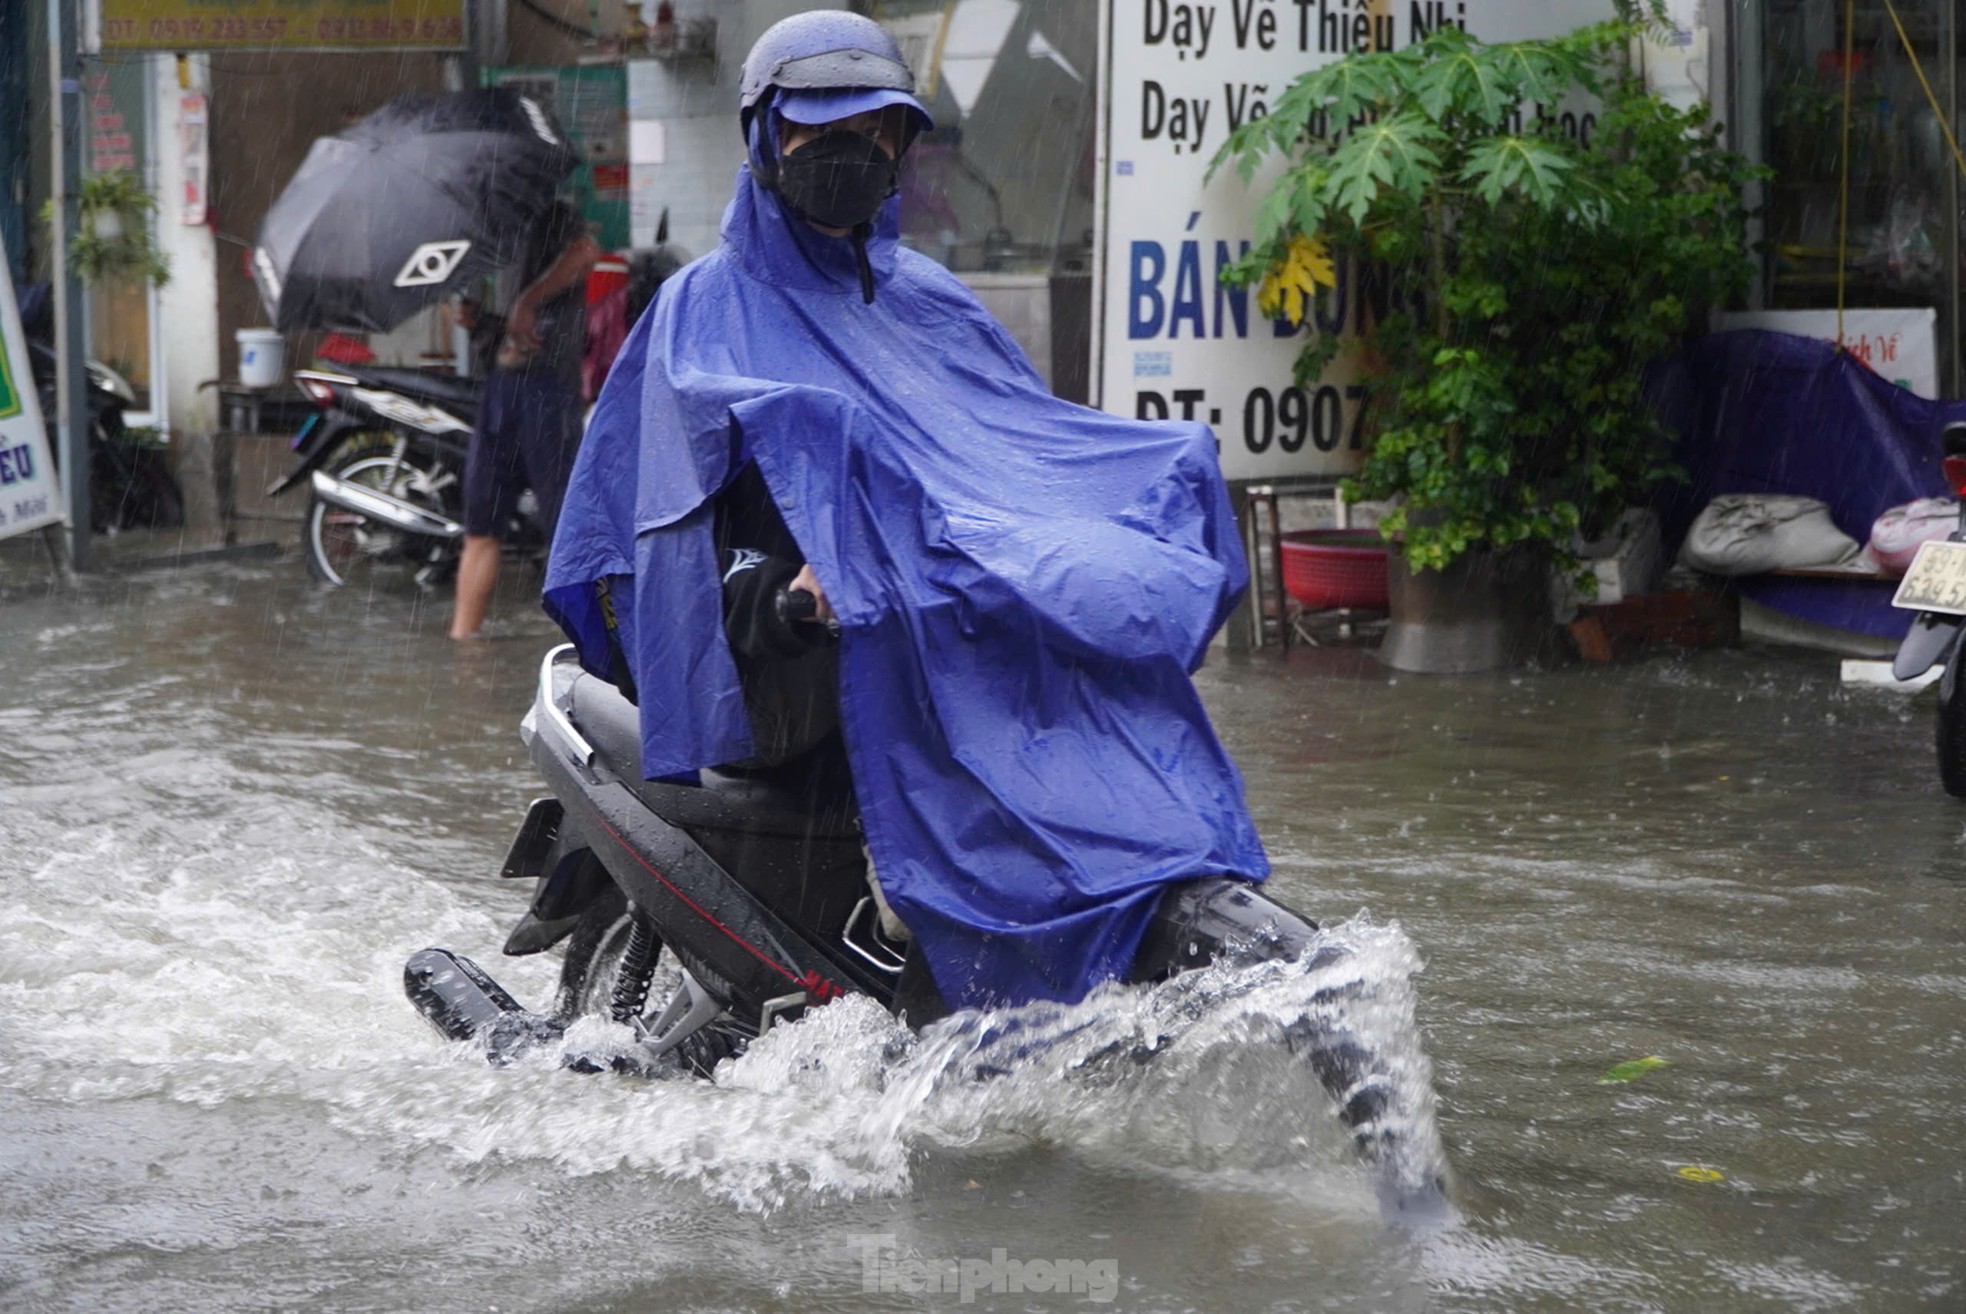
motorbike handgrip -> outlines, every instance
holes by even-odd
[[[805,589],[781,589],[776,594],[774,602],[777,617],[783,624],[816,621],[818,609],[818,597]]]
[[[829,617],[822,621],[818,617],[819,598],[812,592],[802,589],[781,589],[774,595],[774,609],[781,623],[788,625],[798,622],[823,625],[828,636],[835,637],[839,635],[841,627],[837,617]]]

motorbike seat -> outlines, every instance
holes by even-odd
[[[434,403],[449,408],[461,408],[474,413],[481,393],[481,385],[478,381],[409,368],[358,366],[345,368],[365,385],[397,392],[415,399]]]
[[[594,748],[598,758],[657,815],[687,829],[701,828],[849,842],[858,850],[859,833],[852,814],[833,807],[815,814],[810,805],[811,794],[774,777],[704,770],[696,783],[642,779],[639,710],[611,684],[584,672],[572,680],[569,717]]]

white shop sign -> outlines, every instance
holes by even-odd
[[[1107,0],[1101,37],[1100,246],[1095,264],[1094,397],[1105,410],[1128,416],[1202,419],[1216,430],[1224,471],[1231,480],[1346,473],[1359,462],[1361,398],[1354,353],[1345,352],[1309,390],[1292,386],[1292,366],[1303,341],[1294,329],[1267,322],[1256,308],[1254,290],[1222,288],[1216,275],[1253,241],[1255,207],[1277,165],[1246,186],[1231,166],[1205,185],[1208,162],[1235,126],[1262,115],[1297,75],[1363,48],[1405,46],[1449,22],[1488,42],[1556,36],[1615,15],[1609,0]],[[1318,330],[1356,337],[1366,312],[1363,297],[1342,264],[1340,286],[1320,297],[1313,318]]]
[[[0,539],[66,520],[42,417],[27,344],[23,333],[4,247],[0,247]]]
[[[1937,310],[1928,307],[1847,309],[1843,313],[1843,341],[1850,353],[1884,378],[1926,399],[1938,398]],[[1787,333],[1833,343],[1838,341],[1837,311],[1829,310],[1766,310],[1716,315],[1716,327],[1722,330],[1755,329]]]

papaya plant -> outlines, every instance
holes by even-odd
[[[1646,367],[1706,324],[1707,309],[1740,297],[1753,275],[1742,192],[1760,172],[1724,147],[1706,106],[1682,110],[1650,92],[1629,65],[1630,44],[1655,28],[1636,3],[1620,3],[1618,18],[1556,38],[1491,44],[1446,25],[1405,49],[1358,52],[1296,78],[1267,116],[1238,128],[1215,157],[1212,169],[1233,165],[1247,184],[1267,161],[1281,165],[1256,208],[1254,243],[1223,281],[1256,288],[1259,308],[1305,327],[1295,371],[1300,385],[1319,376],[1344,344],[1306,323],[1312,300],[1337,281],[1336,253],[1366,273],[1373,313],[1364,338],[1372,442],[1345,495],[1393,502],[1380,527],[1415,569],[1442,567],[1472,548],[1542,544],[1560,561],[1659,481],[1675,477],[1666,436],[1644,401]]]

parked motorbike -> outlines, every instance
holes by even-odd
[[[138,403],[129,381],[105,363],[91,359],[86,362],[89,427],[89,470],[92,531],[105,534],[133,528],[173,528],[183,525],[184,508],[182,490],[165,462],[162,443],[130,429],[124,418]],[[40,407],[51,426],[56,412],[57,353],[53,340],[53,314],[46,283],[23,289],[19,305]]]
[[[1948,795],[1966,798],[1966,690],[1961,690],[1962,627],[1966,625],[1966,422],[1949,424],[1941,436],[1941,467],[1948,487],[1961,499],[1961,525],[1945,539],[1929,541],[1921,546],[1892,600],[1894,605],[1917,613],[1893,661],[1893,675],[1899,680],[1909,680],[1943,664],[1939,684],[1936,741],[1941,782]]]
[[[421,586],[435,585],[453,573],[462,549],[462,480],[480,386],[474,381],[412,369],[348,366],[295,371],[293,382],[318,408],[293,438],[297,463],[267,490],[273,497],[305,485],[310,493],[302,531],[303,552],[311,575],[335,586],[375,567],[407,569]],[[509,552],[535,554],[543,547],[534,499],[527,493],[504,537]]]
[[[481,386],[475,381],[413,369],[347,365],[294,372],[293,382],[318,408],[291,441],[297,463],[267,490],[274,497],[306,484],[310,492],[302,539],[309,572],[324,583],[340,585],[360,571],[379,565],[407,568],[423,586],[438,584],[454,572],[462,547],[462,479]],[[662,281],[684,263],[682,254],[667,243],[666,210],[655,247],[629,255],[628,281],[615,312],[622,318],[617,342],[654,299]],[[535,557],[546,545],[534,495],[527,491],[502,538],[507,555]],[[487,316],[482,339],[496,345],[498,317]]]
[[[915,1028],[947,1014],[918,954],[886,936],[869,883],[857,817],[848,803],[813,805],[827,792],[708,770],[695,785],[642,779],[637,709],[612,684],[586,674],[566,644],[546,654],[521,734],[550,793],[530,805],[501,873],[533,882],[531,903],[503,946],[509,956],[565,947],[555,998],[543,1012],[525,1009],[474,961],[446,949],[425,949],[408,959],[404,983],[411,1002],[446,1038],[480,1044],[494,1063],[554,1043],[583,1015],[599,1013],[633,1030],[631,1052],[602,1061],[578,1052],[563,1055],[565,1065],[589,1072],[609,1067],[650,1076],[704,1074],[773,1027],[849,993],[868,996]],[[1130,972],[1130,982],[1146,985],[1213,962],[1292,960],[1312,969],[1341,962],[1349,951],[1319,936],[1315,925],[1247,882],[1217,877],[1171,887],[1162,899]],[[1289,1024],[1283,1042],[1315,1075],[1367,1162],[1391,1161],[1400,1132],[1392,1072],[1331,1007]],[[647,1007],[659,954],[666,950],[681,969],[676,988],[660,1008]],[[1115,1062],[1147,1061],[1152,1055],[1130,1051]]]

